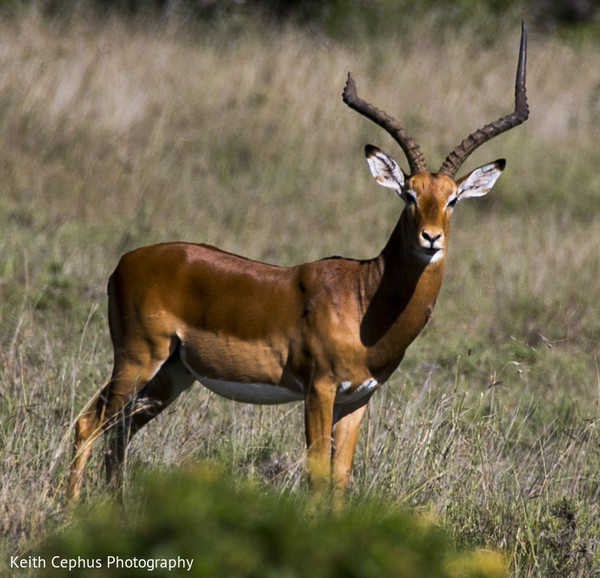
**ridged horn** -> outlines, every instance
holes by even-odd
[[[349,72],[348,77],[342,96],[343,102],[356,111],[387,131],[400,146],[404,152],[409,164],[411,174],[424,173],[429,172],[425,162],[424,156],[415,140],[409,136],[406,130],[392,117],[385,112],[376,108],[362,99],[357,94],[355,81]]]
[[[529,116],[529,110],[526,93],[526,68],[527,34],[524,22],[522,22],[521,39],[515,87],[515,108],[513,113],[488,124],[472,133],[465,139],[447,156],[438,173],[443,174],[453,178],[460,167],[471,153],[483,144],[498,135],[524,122]]]

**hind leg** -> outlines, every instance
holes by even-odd
[[[156,347],[153,355],[148,346],[145,356],[139,353],[135,358],[122,354],[115,348],[115,362],[111,379],[103,389],[88,405],[77,420],[75,427],[75,439],[73,455],[70,468],[70,477],[67,492],[67,498],[74,501],[79,497],[83,476],[83,471],[90,454],[92,445],[99,435],[114,423],[115,418],[132,396],[140,389],[155,375],[163,361],[169,357],[169,341],[162,346],[162,356]]]
[[[120,495],[123,487],[123,468],[126,448],[132,438],[141,428],[158,415],[176,399],[184,391],[193,385],[195,379],[181,363],[177,350],[169,358],[160,368],[156,374],[136,395],[126,406],[109,432],[109,443],[105,457],[107,484]]]

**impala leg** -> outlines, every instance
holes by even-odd
[[[307,447],[307,469],[312,490],[315,495],[321,495],[330,488],[331,472],[331,458],[332,440],[331,436],[333,419],[333,407],[335,396],[335,387],[328,383],[324,384],[314,383],[305,400],[305,423]]]
[[[124,409],[115,425],[111,428],[108,448],[105,456],[106,476],[108,485],[120,494],[123,487],[123,466],[126,448],[132,438],[140,429],[157,416],[176,399],[184,391],[193,385],[195,379],[182,364],[176,351],[161,367],[157,373]]]
[[[78,500],[83,479],[83,472],[92,449],[93,444],[106,429],[108,420],[113,415],[107,409],[116,380],[112,379],[95,398],[91,401],[88,408],[80,415],[75,425],[75,438],[73,456],[70,467],[70,476],[67,494],[68,500]],[[116,406],[114,398],[110,404],[112,412]]]
[[[368,404],[368,399],[357,404],[336,407],[334,414],[333,437],[333,457],[332,472],[334,508],[338,509],[342,506],[344,493],[349,481],[354,454],[361,421]]]
[[[76,500],[79,498],[80,490],[83,478],[83,470],[91,451],[93,442],[95,441],[102,431],[101,424],[103,421],[104,405],[101,399],[103,394],[101,393],[96,400],[91,402],[89,409],[84,412],[78,419],[75,425],[75,440],[72,460],[70,466],[70,475],[67,496],[68,500]]]
[[[70,468],[70,477],[67,492],[67,498],[71,500],[78,499],[83,478],[83,471],[90,454],[92,446],[101,433],[114,424],[115,417],[129,400],[136,390],[143,386],[154,374],[161,361],[155,360],[144,365],[139,363],[125,362],[116,360],[111,379],[96,398],[91,401],[88,407],[77,420],[75,427],[75,435],[74,450]]]

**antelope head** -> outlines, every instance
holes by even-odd
[[[403,215],[403,234],[413,253],[427,260],[437,260],[445,254],[451,212],[457,202],[467,198],[484,196],[489,192],[507,164],[503,158],[475,169],[460,179],[454,179],[457,171],[472,152],[490,139],[524,122],[529,115],[526,93],[526,52],[527,38],[525,25],[523,23],[515,87],[515,107],[512,113],[486,125],[470,134],[447,156],[437,173],[430,173],[418,144],[394,118],[358,97],[355,82],[349,73],[342,99],[347,105],[386,130],[403,150],[409,165],[409,172],[405,173],[394,159],[377,147],[370,145],[365,146],[365,152],[371,172],[380,185],[394,189],[407,205]]]

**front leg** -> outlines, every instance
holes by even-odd
[[[307,446],[307,469],[312,490],[315,495],[321,495],[331,487],[331,462],[333,411],[336,388],[329,380],[314,380],[305,399],[305,426]]]
[[[334,412],[333,435],[333,455],[332,476],[334,495],[334,508],[338,509],[342,506],[344,492],[348,484],[361,420],[367,407],[370,395],[353,404],[337,406]]]

